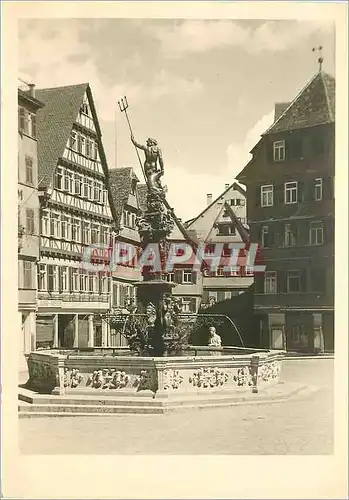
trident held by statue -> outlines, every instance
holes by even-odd
[[[124,96],[118,103],[121,113],[123,113],[124,111],[127,121],[131,135],[133,138],[133,133],[127,110],[129,106],[128,103],[126,96]],[[140,158],[138,150],[136,146],[135,147],[137,155],[142,171],[144,177],[146,180],[146,178],[142,162]]]

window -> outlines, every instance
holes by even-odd
[[[30,208],[26,209],[26,230],[27,234],[34,234],[35,230],[34,211],[33,209],[28,209]]]
[[[88,221],[84,221],[82,222],[83,226],[83,243],[88,244],[90,244],[90,224]]]
[[[24,108],[23,107],[19,107],[18,112],[18,127],[21,132],[27,133],[26,128],[26,112]]]
[[[58,213],[51,213],[50,222],[50,236],[59,237],[60,237],[60,214]]]
[[[71,217],[62,215],[61,218],[61,238],[63,239],[70,240],[71,238]]]
[[[71,132],[70,139],[70,144],[69,144],[71,149],[75,151],[77,150],[77,136],[75,132]]]
[[[315,182],[314,191],[315,189],[314,196],[316,201],[321,201],[323,197],[323,179],[321,178],[317,178],[316,180],[315,178]]]
[[[291,224],[285,224],[284,235],[284,246],[287,247],[295,246],[296,244],[296,240],[295,233],[292,229],[292,228]]]
[[[86,155],[88,158],[92,156],[93,156],[93,141],[89,140],[91,139],[86,139],[86,152],[85,150]]]
[[[269,234],[269,230],[268,226],[262,226],[261,239],[261,241],[262,247],[266,248],[271,246],[272,240],[270,232]]]
[[[291,332],[291,340],[293,345],[296,345],[300,347],[307,347],[308,345],[308,336],[306,332],[304,330],[304,326],[302,325],[292,325]]]
[[[273,158],[275,162],[280,162],[285,160],[285,142],[284,140],[282,141],[277,141],[273,143]]]
[[[31,289],[33,287],[32,278],[32,263],[33,262],[24,260],[23,263],[23,288],[27,289]]]
[[[109,227],[107,226],[102,226],[101,229],[101,242],[105,244],[109,244]]]
[[[75,195],[79,195],[80,196],[82,195],[83,183],[83,176],[79,174],[75,174],[75,178],[74,187]]]
[[[191,284],[192,282],[192,272],[189,270],[184,270],[183,273],[183,278],[182,282],[185,284]]]
[[[300,271],[288,271],[287,273],[286,271],[287,283],[287,292],[290,293],[300,292],[301,290],[301,275]]]
[[[108,194],[107,190],[103,190],[103,203],[105,206],[108,202]]]
[[[33,185],[34,181],[33,180],[33,160],[30,156],[26,156],[25,158],[26,176],[26,183]]]
[[[65,173],[64,180],[64,189],[70,193],[73,193],[73,172],[66,171]]]
[[[48,210],[43,210],[42,213],[42,220],[41,218],[42,224],[42,234],[48,236],[50,235],[50,214]]]
[[[42,291],[47,289],[47,279],[46,264],[39,264],[38,269],[38,289]]]
[[[264,288],[264,293],[267,294],[273,294],[277,293],[277,273],[274,271],[268,271],[265,273]]]
[[[80,108],[80,112],[86,115],[89,115],[89,110],[88,105],[87,103],[83,103]]]
[[[36,116],[33,114],[31,114],[31,134],[32,138],[36,138]]]
[[[101,182],[97,181],[95,181],[94,184],[94,201],[101,202],[102,200],[102,186]]]
[[[95,141],[94,148],[94,159],[97,160],[98,160],[98,143],[99,142]]]
[[[84,191],[84,197],[88,198],[90,200],[94,199],[93,198],[93,181],[90,179],[85,178]]]
[[[60,285],[59,287],[61,291],[65,292],[69,290],[68,275],[68,267],[64,266],[65,267],[60,267],[59,271]]]
[[[273,205],[273,185],[264,185],[266,186],[261,186],[261,205],[262,207],[271,206]]]
[[[63,183],[64,171],[62,167],[57,167],[55,177],[55,188],[61,190],[63,189]]]
[[[85,137],[79,134],[77,137],[77,148],[79,153],[81,154],[85,154]]]
[[[99,243],[100,233],[100,228],[98,224],[91,224],[91,242],[92,244]]]
[[[171,273],[168,273],[166,278],[168,282],[174,282],[175,280],[175,273],[173,272],[169,272]]]
[[[48,291],[58,291],[58,284],[57,273],[58,269],[57,266],[53,265],[48,265],[47,268],[47,287]]]
[[[309,239],[310,245],[320,245],[324,243],[324,231],[323,222],[319,221],[315,222],[311,222],[310,224],[309,231]]]
[[[72,219],[71,230],[71,239],[74,241],[80,241],[80,220],[75,218]]]
[[[79,291],[79,270],[76,268],[72,268],[71,271],[71,291]]]
[[[288,204],[297,203],[297,198],[298,184],[296,180],[295,182],[291,182],[285,183],[285,203]]]

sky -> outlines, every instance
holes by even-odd
[[[312,51],[313,47],[323,46],[324,71],[334,75],[335,32],[332,24],[319,21],[207,20],[141,19],[22,19],[19,23],[19,77],[42,88],[83,83],[90,83],[98,114],[109,167],[133,166],[139,178],[143,182],[141,171],[124,114],[119,112],[117,101],[126,94],[129,105],[129,115],[136,140],[145,143],[148,136],[156,138],[162,150],[165,166],[163,182],[168,188],[167,198],[178,216],[184,220],[194,217],[205,207],[207,192],[216,197],[224,190],[225,183],[231,183],[250,158],[249,152],[262,134],[273,121],[274,103],[291,101],[318,70],[317,53]]]

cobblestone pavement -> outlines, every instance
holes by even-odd
[[[23,419],[19,420],[21,452],[27,454],[213,454],[246,455],[272,454],[282,455],[333,454],[333,379],[334,359],[299,359],[285,361],[283,368],[283,380],[288,381],[300,382],[319,387],[319,390],[301,399],[275,403],[189,411],[162,415],[121,415],[89,417],[39,418]]]

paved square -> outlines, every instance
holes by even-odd
[[[251,405],[212,409],[197,410],[161,415],[122,415],[87,417],[39,418],[20,419],[20,448],[22,453],[29,454],[221,454],[238,455],[283,454],[333,454],[333,379],[334,359],[305,359],[293,360],[289,359],[284,361],[282,378],[286,381],[300,382],[319,387],[318,390],[308,396],[279,403]]]

